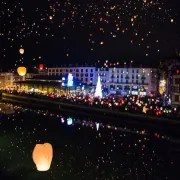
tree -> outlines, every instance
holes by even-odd
[[[100,76],[98,74],[98,79],[95,92],[95,97],[98,97],[102,98],[102,92],[101,85]]]

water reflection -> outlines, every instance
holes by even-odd
[[[169,135],[156,132],[145,129],[114,125],[106,123],[102,120],[93,121],[83,117],[75,117],[70,114],[66,115],[60,114],[56,114],[46,111],[26,108],[15,106],[14,108],[15,114],[1,117],[0,122],[0,136],[1,140],[0,147],[1,162],[0,163],[2,172],[4,177],[10,176],[17,179],[51,179],[64,180],[68,179],[87,180],[95,179],[100,180],[133,180],[137,179],[141,180],[158,179],[180,179],[179,169],[180,165],[179,161],[180,157],[180,153],[179,139],[172,138]],[[47,142],[53,144],[54,156],[51,168],[48,172],[41,173],[37,172],[32,159],[32,151],[35,144]]]

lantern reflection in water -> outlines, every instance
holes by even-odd
[[[32,156],[33,160],[36,165],[38,171],[47,171],[51,168],[50,167],[52,161],[53,155],[53,149],[51,144],[47,143],[43,144],[36,144],[35,148],[34,148]]]

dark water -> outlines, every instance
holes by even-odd
[[[15,114],[7,116],[1,116],[0,121],[0,179],[5,179],[28,180],[32,179],[67,180],[154,180],[176,180],[180,179],[180,142],[177,133],[173,137],[171,133],[159,129],[150,127],[143,128],[143,125],[135,128],[131,125],[127,126],[119,124],[108,123],[103,119],[92,120],[86,117],[76,117],[71,114],[52,114],[45,111],[39,110],[28,111],[24,109],[18,110],[16,108]],[[52,143],[54,155],[50,170],[46,172],[38,172],[32,159],[32,152],[36,143]],[[96,128],[96,122],[100,123],[99,131]],[[72,125],[70,120],[66,120],[71,117],[72,119]]]

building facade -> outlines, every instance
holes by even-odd
[[[96,83],[96,78],[95,80],[96,76],[95,78],[96,72],[96,68],[94,67],[56,67],[54,68],[48,68],[48,75],[51,76],[64,76],[68,74],[69,73],[70,73],[75,77],[79,79],[81,81],[85,83],[90,84],[92,83],[94,86]]]
[[[97,69],[96,78],[99,74],[101,78],[102,87],[104,88],[108,88],[108,92],[112,94],[118,94],[125,95],[129,94],[136,95],[150,95],[150,93],[155,93],[157,89],[156,69],[146,68],[127,68],[123,67],[125,68],[112,68],[106,69],[108,68],[103,68]]]
[[[172,102],[172,106],[175,107],[180,106],[180,74],[173,75],[173,79],[172,77],[173,80],[172,93],[171,92]]]
[[[13,88],[14,86],[14,82],[19,81],[25,80],[25,76],[21,77],[23,76],[20,76],[16,73],[5,72],[1,72],[0,75],[0,88]]]
[[[69,73],[72,73],[72,75],[85,83],[96,85],[98,77],[98,74],[100,77],[103,91],[107,94],[118,94],[125,95],[129,94],[136,95],[150,95],[150,93],[155,93],[157,89],[157,80],[156,73],[157,73],[156,69],[148,68],[132,68],[134,67],[126,68],[127,67],[119,68],[105,68],[85,67],[60,67],[56,68],[48,68],[48,75],[51,76],[60,76],[65,75]]]

